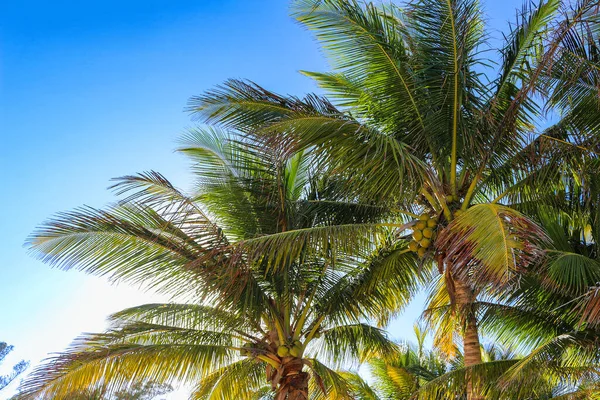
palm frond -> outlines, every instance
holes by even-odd
[[[345,1],[331,0],[321,1],[308,0],[294,2],[292,14],[302,23],[315,32],[316,36],[322,43],[336,72],[341,73],[348,79],[360,85],[377,103],[377,115],[397,126],[403,126],[405,136],[413,137],[413,142],[419,143],[418,137],[424,129],[424,112],[421,97],[417,95],[419,88],[412,74],[407,52],[407,31],[402,25],[397,23],[401,17],[399,10],[381,9],[370,3],[363,6],[355,1]]]
[[[389,340],[386,333],[382,330],[366,324],[354,324],[337,326],[329,329],[325,328],[322,333],[322,337],[319,342],[315,342],[316,351],[321,355],[337,365],[344,365],[353,360],[364,361],[374,357],[392,358],[399,353],[399,348],[396,344]]]
[[[32,253],[44,261],[64,269],[76,268],[97,275],[106,275],[113,280],[126,280],[133,283],[142,283],[170,293],[179,293],[187,289],[180,283],[174,284],[175,276],[192,285],[195,274],[187,268],[188,263],[206,258],[206,264],[219,262],[212,257],[212,252],[223,244],[223,237],[215,233],[214,225],[201,214],[178,216],[177,220],[170,220],[151,208],[140,204],[128,203],[111,207],[105,211],[87,207],[59,214],[56,218],[47,222],[32,234],[28,240]]]
[[[532,221],[523,215],[509,208],[496,204],[480,204],[472,207],[450,224],[446,230],[442,232],[437,242],[443,244],[443,250],[446,254],[446,258],[458,274],[481,284],[489,283],[506,284],[525,268],[543,256],[542,247],[546,237],[542,230]]]
[[[198,385],[191,395],[189,399],[200,400],[228,400],[232,399],[249,400],[256,399],[256,392],[260,390],[265,372],[265,367],[263,363],[248,359],[244,359],[218,369],[211,374],[199,381]]]
[[[232,351],[227,347],[220,345],[188,343],[155,344],[149,341],[145,343],[130,343],[121,340],[121,332],[96,335],[83,336],[74,343],[69,351],[49,359],[43,364],[35,369],[26,382],[21,385],[21,396],[25,399],[34,399],[38,397],[58,399],[68,399],[72,393],[90,388],[101,384],[110,392],[127,386],[130,382],[140,380],[151,380],[159,383],[182,382],[197,382],[204,375],[231,359]]]
[[[313,377],[310,382],[309,391],[311,400],[333,400],[337,399],[344,400],[352,400],[351,388],[342,375],[323,364],[316,358],[307,358],[304,363],[309,367]]]

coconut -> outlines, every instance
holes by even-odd
[[[422,247],[420,248],[419,248],[417,253],[419,257],[423,257],[426,253],[427,251],[427,249],[423,247]]]
[[[293,357],[297,357],[301,354],[302,350],[302,347],[300,346],[296,346],[294,345],[289,351],[289,355]]]
[[[430,219],[430,216],[427,214],[423,214],[419,216],[419,220],[424,221],[426,221]]]
[[[433,229],[429,228],[427,228],[423,230],[423,236],[426,238],[432,238],[434,232]]]
[[[426,228],[427,226],[427,222],[425,221],[418,221],[415,225],[415,229],[420,230],[422,230]]]
[[[418,230],[414,230],[412,236],[414,240],[419,241],[423,238],[423,234],[422,231]]]
[[[422,248],[423,248],[427,249],[431,244],[431,240],[427,238],[424,238],[419,242]]]
[[[435,228],[437,225],[437,220],[435,219],[431,219],[427,221],[427,227],[430,228]]]
[[[408,246],[411,251],[416,252],[418,250],[419,246],[418,242],[417,242],[413,240],[413,241],[410,242]]]
[[[280,357],[286,357],[290,355],[290,350],[287,346],[283,345],[281,346],[279,346],[277,350],[277,355]]]

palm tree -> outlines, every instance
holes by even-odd
[[[545,227],[551,242],[547,257],[520,280],[520,285],[507,295],[502,303],[479,302],[480,323],[485,332],[499,343],[509,343],[521,349],[523,354],[496,357],[472,368],[470,372],[487,398],[549,399],[554,398],[581,399],[594,399],[600,397],[600,327],[594,315],[594,299],[597,284],[600,280],[600,264],[598,248],[598,206],[600,198],[599,176],[595,170],[585,167],[567,181],[565,191],[557,194],[553,206],[534,207],[536,220]],[[464,391],[464,372],[452,371],[423,387],[423,396],[456,396]]]
[[[389,360],[373,359],[368,362],[370,376],[373,382],[369,383],[364,377],[356,373],[348,372],[342,373],[352,386],[353,395],[356,400],[380,400],[389,399],[404,400],[413,399],[422,385],[444,374],[456,365],[462,365],[460,358],[457,359],[458,363],[450,363],[435,350],[427,350],[424,345],[424,341],[427,335],[425,331],[415,324],[414,329],[417,339],[417,346],[407,343],[402,345],[403,350],[399,357]]]
[[[29,362],[22,360],[15,365],[14,365],[10,374],[6,375],[0,375],[0,391],[8,386],[12,382],[29,367]],[[13,351],[14,346],[8,344],[4,342],[0,342],[0,363],[4,360],[9,353]]]
[[[426,350],[423,345],[424,331],[417,329],[418,346],[402,345],[404,350],[398,359],[391,360],[375,359],[368,361],[370,381],[358,374],[347,372],[341,373],[352,385],[353,396],[356,400],[427,399],[465,399],[465,377],[469,376],[485,398],[491,400],[511,399],[536,400],[559,399],[596,399],[600,392],[600,377],[598,369],[598,343],[590,343],[589,337],[584,341],[581,332],[570,332],[562,338],[554,338],[525,355],[519,355],[514,350],[500,346],[497,342],[482,347],[482,363],[469,368],[464,367],[463,356],[459,352],[451,361],[437,350]],[[513,315],[511,327],[503,330],[507,335],[522,327],[531,334],[536,332],[532,325],[537,325],[537,332],[542,331],[549,335],[550,320],[548,316],[549,307],[545,304],[543,309],[532,311],[531,303],[527,310],[515,306],[511,311]],[[540,286],[536,284],[537,293],[541,295]],[[520,340],[526,334],[516,334]],[[525,319],[530,321],[529,326],[524,323]],[[565,321],[560,329],[566,327]],[[509,339],[515,341],[514,335]]]
[[[409,260],[403,256],[407,250],[393,241],[396,224],[386,222],[387,235],[371,236],[363,248],[343,250],[343,244],[329,241],[329,230],[348,223],[378,224],[382,211],[350,202],[336,194],[335,183],[318,176],[313,159],[305,154],[284,155],[278,150],[222,130],[193,130],[186,137],[180,151],[191,157],[198,182],[193,196],[186,196],[156,171],[120,178],[113,187],[122,200],[106,210],[83,208],[61,214],[41,226],[29,240],[33,252],[51,264],[67,269],[74,268],[119,281],[134,282],[174,296],[178,303],[141,305],[114,314],[108,332],[82,336],[67,350],[38,367],[22,386],[24,398],[68,399],[73,392],[101,387],[111,394],[142,381],[191,384],[195,387],[192,399],[250,399],[263,389],[265,379],[276,400],[308,399],[310,386],[312,399],[327,395],[336,399],[350,396],[345,380],[331,367],[351,361],[396,354],[397,348],[381,330],[362,322],[369,317],[390,315],[386,310],[399,308],[398,296],[390,296],[390,290],[402,290],[408,294],[416,287],[417,263],[413,254]],[[322,239],[302,234],[304,230],[323,230]],[[296,246],[279,248],[279,243],[292,237]],[[388,251],[376,257],[371,254],[373,245]]]
[[[501,60],[495,79],[487,79],[494,57],[485,57],[486,39],[483,14],[477,0],[414,0],[401,7],[391,4],[361,4],[353,0],[295,0],[293,14],[318,36],[334,70],[330,73],[307,72],[335,102],[313,95],[304,99],[278,95],[250,82],[232,80],[190,101],[190,111],[202,121],[269,140],[290,153],[310,149],[322,167],[338,179],[350,197],[382,207],[396,217],[412,217],[412,250],[420,256],[424,266],[436,265],[452,307],[452,316],[461,336],[466,367],[481,363],[480,336],[475,305],[479,296],[502,296],[517,284],[519,276],[543,257],[547,239],[537,224],[518,210],[523,203],[548,201],[548,192],[562,188],[560,177],[588,153],[579,144],[597,136],[598,125],[587,124],[582,112],[570,112],[566,95],[552,100],[556,93],[556,82],[562,79],[552,67],[574,31],[596,11],[594,1],[582,1],[563,11],[559,0],[541,1],[537,7],[524,6],[500,50]],[[548,128],[539,102],[544,99],[560,119]],[[339,227],[338,238],[356,235],[356,230]],[[454,332],[440,326],[440,333],[448,339]],[[469,399],[476,399],[480,396],[468,385]]]

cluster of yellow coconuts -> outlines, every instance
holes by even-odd
[[[294,340],[292,343],[288,343],[280,345],[277,350],[277,355],[282,358],[287,357],[299,357],[303,350],[302,342],[298,340]]]
[[[289,343],[285,343],[277,347],[277,354],[280,358],[289,357],[299,357],[302,353],[304,349],[303,343],[299,340],[291,340],[291,337]],[[270,347],[265,343],[252,343],[248,342],[243,344],[239,351],[240,355],[245,356],[252,356],[254,352],[258,351],[259,353],[263,349],[267,349]]]
[[[423,214],[419,216],[419,220],[414,224],[412,238],[414,239],[409,244],[409,249],[419,255],[419,257],[423,257],[432,243],[432,241],[435,235],[435,229],[437,226],[437,218],[431,217],[427,214]]]

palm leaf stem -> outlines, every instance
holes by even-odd
[[[547,134],[540,134],[540,137],[544,137],[544,138],[562,143],[579,149],[582,150],[592,153],[596,155],[600,155],[600,153],[598,153],[588,148],[572,143],[569,142],[562,139],[546,135]]]
[[[452,29],[454,57],[454,87],[453,122],[452,138],[451,167],[451,187],[452,195],[456,197],[456,184],[457,162],[457,143],[458,121],[458,110],[459,106],[458,102],[459,92],[458,83],[459,85],[458,76],[458,55],[456,30],[451,0],[447,0],[447,4],[449,12],[449,17]]]
[[[306,343],[310,342],[316,333],[316,332],[319,328],[325,317],[326,316],[322,315],[316,320],[313,327],[310,332],[306,337],[306,339],[305,343]]]
[[[314,289],[306,303],[304,308],[296,324],[296,326],[294,330],[294,339],[298,339],[304,326],[307,317],[310,310],[310,304],[311,304],[316,292],[317,286],[316,284]]]
[[[267,363],[273,367],[275,368],[279,368],[280,366],[280,364],[276,361],[269,357],[264,355],[258,355],[257,358]]]
[[[461,207],[461,210],[465,211],[468,207],[471,200],[475,192],[476,187],[480,180],[481,174],[482,169],[483,171],[483,165],[475,176],[468,189]]]
[[[432,195],[424,188],[421,193],[423,194],[423,195],[427,200],[430,204],[434,210],[438,211],[439,210],[439,206],[438,205],[435,201]]]

